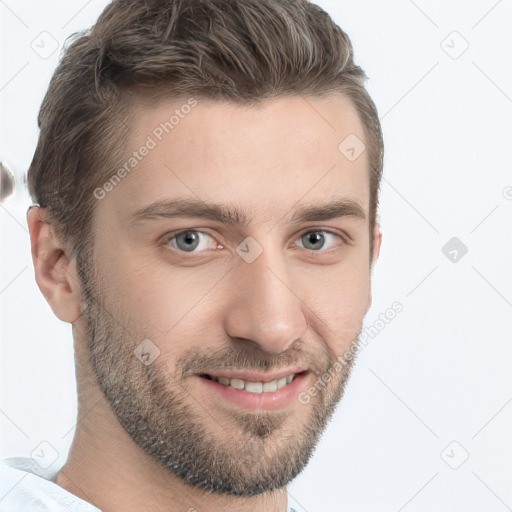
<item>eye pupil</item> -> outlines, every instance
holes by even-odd
[[[194,250],[197,246],[199,242],[199,236],[195,233],[191,232],[188,232],[177,235],[176,239],[176,243],[178,247],[182,250],[189,252]],[[181,244],[180,240],[185,240],[185,245]],[[191,243],[194,245],[187,245]]]
[[[313,232],[305,235],[304,234],[303,241],[305,238],[306,242],[305,241],[304,246],[308,249],[314,250],[316,249],[320,249],[324,246],[325,242],[324,236],[322,233],[318,232]],[[308,247],[308,245],[311,240],[312,242],[313,247]],[[322,242],[319,244],[318,246],[318,242]]]

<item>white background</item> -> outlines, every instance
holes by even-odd
[[[344,398],[309,466],[289,487],[291,503],[299,511],[512,511],[512,346],[512,0],[449,1],[403,0],[377,1],[322,0],[320,4],[352,38],[356,61],[369,75],[368,87],[378,107],[385,136],[385,164],[380,213],[383,235],[382,253],[374,274],[374,302],[364,324],[368,327],[397,300],[404,309],[374,337],[360,354]],[[1,0],[0,4],[2,56],[0,83],[1,126],[0,157],[11,165],[19,184],[16,196],[0,209],[2,259],[0,280],[1,334],[0,456],[28,455],[44,440],[60,452],[54,467],[64,464],[74,431],[76,404],[71,328],[55,317],[35,284],[25,215],[30,202],[23,180],[37,142],[37,113],[66,36],[91,25],[105,6],[106,0],[83,2]],[[469,249],[457,262],[450,261],[441,248],[455,236]],[[33,49],[46,30],[59,48],[44,60]]]

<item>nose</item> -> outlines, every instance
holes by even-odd
[[[299,289],[294,289],[294,283],[290,282],[289,270],[285,261],[267,257],[265,250],[252,264],[241,261],[232,272],[231,279],[231,286],[233,291],[230,295],[230,300],[226,307],[224,326],[226,332],[230,337],[242,339],[266,352],[275,354],[285,351],[297,340],[303,337],[308,329],[308,325],[304,313],[306,306],[300,299]]]

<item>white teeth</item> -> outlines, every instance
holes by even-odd
[[[245,383],[245,385],[244,389],[249,392],[256,393],[262,393],[263,391],[263,384],[260,382],[251,382],[249,381]]]
[[[273,392],[277,390],[277,381],[275,380],[273,381],[267,382],[262,385],[262,391],[265,392]]]
[[[235,379],[230,379],[230,383],[231,387],[242,390],[244,389],[245,383],[243,380],[234,378]]]
[[[261,393],[271,393],[283,388],[283,387],[292,382],[294,375],[291,375],[268,382],[258,382],[246,381],[236,378],[231,379],[224,377],[210,377],[215,381],[219,382],[221,384],[235,388],[235,389],[244,390],[248,392],[260,394]]]
[[[280,389],[284,387],[287,383],[287,379],[288,378],[284,377],[277,380],[277,389]]]

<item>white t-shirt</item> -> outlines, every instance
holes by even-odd
[[[101,512],[101,510],[84,500],[76,496],[50,480],[61,470],[43,469],[34,459],[26,457],[12,457],[0,460],[0,512],[62,512],[66,511],[87,512]]]
[[[26,457],[13,457],[0,460],[0,512],[101,512],[101,510],[71,493],[50,480],[56,476],[60,469],[44,470],[34,459]],[[290,506],[287,512],[296,512]]]

